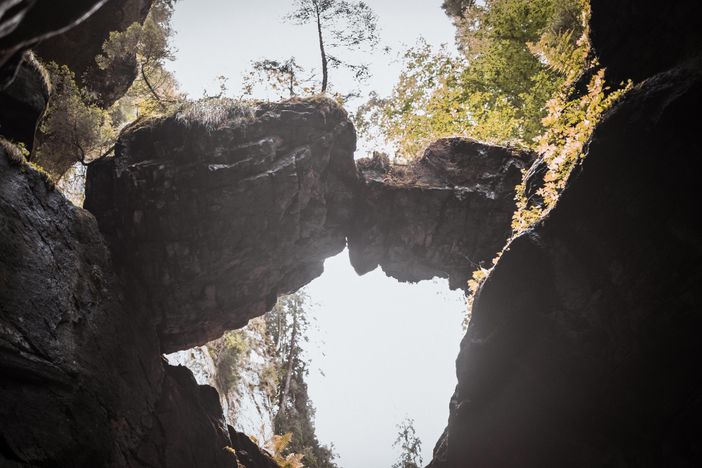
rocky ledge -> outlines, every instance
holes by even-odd
[[[358,196],[355,221],[350,230],[348,239],[351,263],[359,274],[364,274],[380,266],[386,274],[399,280],[413,282],[439,277],[448,278],[451,289],[464,288],[473,271],[480,265],[487,265],[502,247],[511,232],[511,219],[515,209],[515,187],[535,157],[530,153],[512,148],[490,145],[463,138],[449,138],[432,143],[417,162],[407,165],[390,164],[385,157],[376,154],[372,159],[360,160],[359,165],[363,184]]]

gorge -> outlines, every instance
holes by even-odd
[[[0,466],[229,467],[273,467],[278,465],[248,437],[227,426],[216,390],[198,385],[188,369],[167,364],[162,355],[206,343],[270,310],[280,295],[295,292],[321,274],[323,262],[348,247],[353,268],[362,275],[378,267],[401,282],[446,277],[452,288],[466,289],[474,269],[501,255],[474,297],[471,320],[456,363],[457,383],[447,428],[436,445],[430,467],[623,466],[697,466],[702,460],[697,438],[701,422],[699,313],[702,246],[697,219],[699,209],[696,111],[702,100],[702,6],[687,0],[666,6],[652,2],[591,0],[590,29],[591,46],[613,83],[632,78],[634,86],[598,121],[554,208],[520,234],[512,231],[518,183],[538,187],[543,154],[459,137],[437,140],[411,165],[396,165],[381,155],[355,162],[356,131],[345,109],[328,97],[295,98],[281,102],[243,105],[216,98],[192,103],[164,115],[136,120],[121,131],[111,153],[88,166],[85,209],[72,205],[27,155],[51,92],[40,65],[26,51],[60,60],[58,52],[76,42],[91,60],[109,32],[143,20],[151,2],[124,0],[72,2],[57,13],[48,1],[0,0],[0,402]],[[137,76],[137,62],[123,64],[122,72],[95,69],[71,55],[86,83],[101,83],[97,101],[113,102]],[[58,153],[45,166],[60,173],[74,163]]]

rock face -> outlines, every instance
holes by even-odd
[[[137,315],[126,306],[94,219],[86,212],[76,208],[50,187],[39,174],[12,161],[9,157],[13,149],[5,143],[0,151],[0,278],[0,367],[3,377],[0,399],[5,402],[0,409],[1,459],[34,464],[54,463],[66,466],[97,466],[118,458],[129,447],[131,438],[138,438],[141,418],[149,414],[159,384],[160,370],[148,356],[158,356],[153,328],[143,327]]]
[[[235,458],[224,448],[241,446],[230,440],[215,390],[197,385],[187,368],[166,366],[162,360],[155,327],[135,294],[125,295],[109,259],[109,254],[91,214],[68,203],[40,174],[25,166],[17,149],[3,140],[0,144],[0,350],[0,401],[13,403],[0,405],[0,466],[96,466],[231,467]],[[266,463],[269,458],[248,448],[248,455]]]
[[[450,278],[450,288],[466,288],[466,282],[479,264],[491,260],[504,244],[511,231],[511,218],[515,208],[515,187],[521,180],[522,172],[534,158],[532,154],[504,147],[493,146],[462,138],[452,138],[434,142],[417,163],[407,167],[390,165],[379,159],[359,162],[364,184],[360,191],[356,217],[349,236],[349,249],[351,261],[358,274],[365,274],[380,265],[385,273],[399,280],[416,282],[437,276]]]
[[[702,3],[692,0],[681,0],[673,2],[662,2],[631,0],[620,0],[615,2],[608,0],[590,0],[592,13],[590,24],[592,46],[602,64],[606,64],[608,79],[615,84],[628,79],[638,82],[657,73],[663,72],[682,60],[694,57],[702,50]]]
[[[143,23],[154,0],[110,0],[94,14],[79,25],[50,40],[38,44],[34,49],[43,60],[55,62],[62,65],[67,65],[75,74],[79,85],[86,88],[96,96],[96,102],[106,109],[125,94],[137,76],[137,68],[136,55],[127,58],[106,70],[100,70],[94,58],[102,52],[103,43],[108,39],[111,32],[125,30],[134,23]]]
[[[48,84],[40,70],[40,67],[31,56],[26,56],[17,72],[16,79],[6,88],[0,91],[0,136],[5,136],[18,143],[22,143],[28,151],[32,150],[37,123],[41,117],[47,105],[49,98]]]
[[[697,220],[701,198],[693,188],[702,168],[698,152],[699,131],[695,116],[702,103],[702,64],[693,60],[643,81],[601,121],[594,133],[585,160],[575,169],[558,204],[546,219],[511,243],[475,298],[472,319],[457,361],[458,386],[451,401],[449,425],[435,449],[431,467],[654,466],[700,466],[702,453],[696,440],[702,428],[702,374],[698,362],[702,347],[697,332],[701,326],[702,244]],[[600,42],[600,50],[625,51],[617,41],[620,31],[641,31],[645,40],[650,32],[636,15],[599,18],[603,2],[593,2],[593,25],[616,24],[607,48]],[[641,76],[668,64],[670,58],[655,54],[639,67],[616,56],[613,68],[624,75]],[[686,23],[678,28],[686,39],[691,32]],[[693,8],[694,2],[679,2],[681,8]],[[663,41],[677,42],[668,35]]]
[[[317,104],[303,101],[280,104],[265,104],[256,109],[192,109],[169,118],[148,122],[129,129],[121,137],[114,156],[89,167],[85,207],[95,214],[115,256],[117,267],[129,280],[145,288],[158,323],[163,350],[169,352],[191,347],[221,336],[225,330],[243,327],[251,317],[261,315],[271,308],[280,294],[293,292],[322,273],[324,259],[341,251],[345,245],[345,231],[351,215],[353,186],[358,181],[353,160],[355,133],[343,110],[329,100]],[[221,111],[229,114],[208,123],[202,114]]]
[[[8,85],[21,62],[23,52],[33,46],[40,41],[61,33],[78,24],[104,4],[108,0],[74,0],[57,9],[55,3],[47,0],[0,0],[0,89]]]

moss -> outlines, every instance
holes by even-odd
[[[49,73],[45,66],[38,60],[34,53],[30,51],[25,54],[24,59],[28,66],[37,72],[40,76],[42,80],[43,90],[46,96],[50,96],[52,91],[51,80]]]
[[[224,125],[231,126],[242,126],[254,121],[255,115],[255,110],[250,102],[226,98],[216,97],[218,98],[206,98],[186,103],[182,108],[175,112],[175,119],[188,125],[200,125],[210,130],[214,130],[220,128]]]
[[[4,138],[0,137],[0,147],[6,155],[7,159],[12,166],[23,166],[27,164],[27,160],[28,152],[23,144],[15,144],[9,141]]]
[[[5,154],[8,161],[12,166],[17,167],[24,173],[33,172],[39,175],[48,190],[55,190],[55,182],[44,168],[33,162],[28,161],[29,153],[23,143],[14,143],[0,137],[0,149]]]

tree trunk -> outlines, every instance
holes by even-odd
[[[284,386],[279,401],[279,414],[285,414],[285,407],[284,403],[286,402],[289,393],[293,367],[297,334],[298,322],[297,316],[294,312],[293,317],[293,326],[288,357],[286,377]]]
[[[322,30],[321,17],[319,7],[320,6],[316,5],[317,28],[318,30],[319,44],[322,62],[322,70],[323,76],[321,93],[326,93],[328,84],[328,63],[324,45]]]

